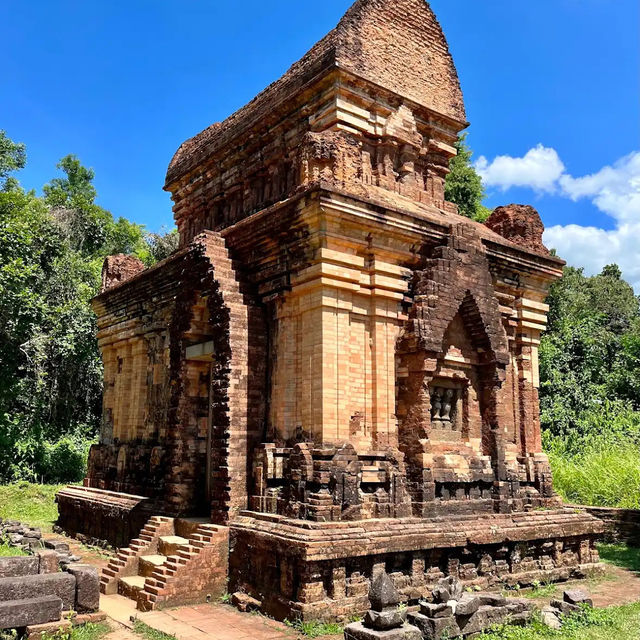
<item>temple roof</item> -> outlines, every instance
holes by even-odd
[[[171,161],[166,178],[166,186],[181,177],[212,153],[219,149],[278,105],[289,99],[308,83],[335,68],[341,68],[433,111],[461,123],[466,120],[462,94],[456,70],[443,32],[433,12],[424,0],[357,0],[335,28],[279,79],[268,87],[249,103],[222,122],[214,124],[181,145]]]

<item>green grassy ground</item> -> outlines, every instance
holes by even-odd
[[[476,640],[640,640],[640,602],[635,604],[612,608],[604,610],[592,610],[566,620],[561,631],[553,631],[539,622],[525,628],[511,627],[505,626],[493,632],[480,635]]]
[[[634,509],[640,509],[640,447],[635,441],[625,440],[618,443],[600,442],[596,439],[585,439],[584,445],[577,453],[568,451],[562,440],[556,439],[548,452],[553,473],[554,487],[567,503]]]
[[[28,554],[19,549],[13,547],[0,541],[0,557],[7,557],[24,556],[28,555]]]
[[[49,635],[45,635],[42,640],[98,640],[111,633],[112,630],[107,623],[101,623],[97,624],[88,624],[71,628],[73,629],[62,631]]]
[[[133,632],[147,640],[176,640],[175,636],[167,634],[153,628],[138,620],[134,624]]]
[[[621,544],[606,544],[602,543],[598,545],[598,550],[602,561],[610,564],[637,572],[640,572],[640,548],[631,547]]]
[[[50,531],[53,524],[58,517],[57,508],[54,500],[56,492],[65,485],[38,485],[21,482],[16,484],[0,485],[0,518],[7,519],[14,519],[29,525],[39,527],[46,531]]]

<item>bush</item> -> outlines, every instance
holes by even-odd
[[[623,434],[605,431],[599,434],[592,433],[582,436],[574,435],[568,438],[554,437],[545,434],[545,447],[549,454],[556,489],[565,501],[587,505],[636,509],[640,508],[640,445],[636,435],[632,433]]]
[[[55,483],[80,482],[85,475],[89,448],[93,441],[84,430],[79,430],[75,433],[56,440],[47,440],[41,437],[39,430],[29,432],[18,424],[6,421],[0,423],[0,483],[9,483],[21,481],[57,484]]]

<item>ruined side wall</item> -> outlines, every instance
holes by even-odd
[[[264,400],[266,333],[261,309],[254,304],[249,293],[243,290],[222,238],[214,234],[204,234],[193,245],[173,258],[98,297],[93,305],[98,315],[99,342],[105,364],[104,416],[100,443],[91,449],[87,486],[151,497],[158,510],[174,515],[214,513],[216,521],[225,522],[233,511],[246,507],[250,452],[264,431]]]

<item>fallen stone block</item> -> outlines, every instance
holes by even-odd
[[[98,612],[90,613],[78,614],[74,619],[74,624],[75,626],[87,624],[94,624],[105,621],[107,617],[105,612],[100,611],[96,611]]]
[[[456,615],[467,616],[473,615],[481,606],[481,600],[475,594],[465,593],[458,602],[456,608]],[[422,613],[426,613],[423,610]]]
[[[467,618],[460,616],[457,619],[461,632],[465,635],[479,633],[492,626],[505,623],[509,617],[510,613],[509,608],[505,606],[499,607],[487,605],[481,607],[471,616]]]
[[[27,626],[25,635],[28,640],[40,640],[43,638],[50,638],[61,632],[67,631],[72,628],[73,624],[69,619],[62,619],[55,622],[51,622],[43,624],[33,625]]]
[[[507,605],[507,598],[498,593],[486,592],[480,592],[482,593],[473,594],[480,600],[480,606],[501,607]]]
[[[47,623],[60,619],[62,611],[62,601],[59,597],[53,596],[42,596],[42,597],[14,600],[9,600],[0,602],[0,629],[9,629],[22,628],[31,625]]]
[[[344,636],[345,640],[423,640],[421,630],[411,625],[406,624],[398,628],[382,631],[378,631],[365,627],[363,623],[353,623],[347,626],[344,631]]]
[[[451,617],[454,613],[451,604],[445,603],[436,603],[420,602],[420,613],[430,618],[434,618]]]
[[[409,621],[412,626],[417,627],[425,640],[441,640],[444,638],[455,638],[461,635],[461,631],[456,618],[452,616],[447,618],[430,618],[418,613],[416,614],[409,614]]]
[[[544,624],[550,628],[556,630],[560,630],[562,626],[559,611],[551,607],[544,607],[541,612],[541,619]]]
[[[75,577],[76,581],[75,611],[82,613],[89,612],[94,612],[99,609],[100,589],[100,577],[96,568],[90,565],[81,565],[77,564],[69,567],[66,571]]]
[[[564,615],[570,615],[571,613],[580,612],[580,606],[576,605],[566,602],[559,600],[555,599],[550,601],[550,606],[555,609],[556,609]]]
[[[564,602],[575,605],[588,605],[589,607],[593,607],[593,601],[590,595],[586,592],[582,590],[578,589],[568,590],[564,591],[563,596]]]
[[[62,541],[56,540],[45,540],[44,542],[45,548],[52,549],[60,553],[69,554],[70,549],[68,543]]]
[[[0,578],[17,577],[31,575],[38,573],[39,562],[37,557],[29,556],[18,556],[14,557],[4,557],[0,558]]]
[[[64,609],[73,609],[75,602],[75,592],[76,580],[74,576],[68,573],[60,572],[61,573],[35,575],[13,578],[0,578],[0,601],[18,600],[34,598],[52,595],[59,597],[62,601]]]
[[[42,574],[55,573],[59,571],[58,555],[54,550],[41,550],[36,553],[39,563],[39,573]]]
[[[260,609],[261,605],[261,602],[245,593],[241,592],[237,592],[233,594],[231,599],[232,605],[236,607],[239,611],[244,612],[256,611]]]

